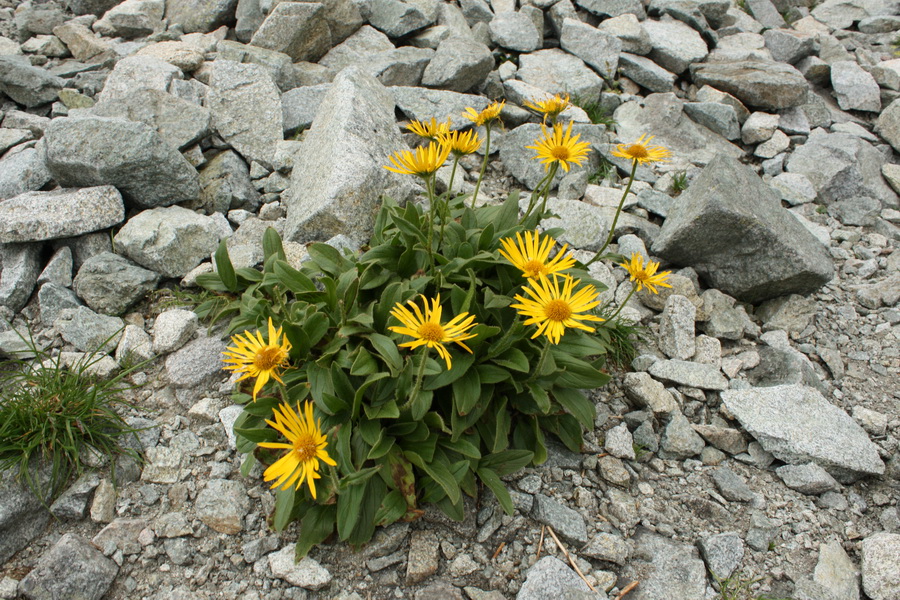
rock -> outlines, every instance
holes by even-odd
[[[234,534],[240,533],[243,529],[243,519],[249,511],[250,504],[246,489],[243,484],[237,481],[221,479],[211,479],[197,496],[195,508],[198,517],[208,526],[219,533]]]
[[[282,95],[283,118],[284,132],[285,136],[293,136],[310,127],[325,95],[331,87],[331,83],[312,86],[306,86],[293,89]]]
[[[153,483],[168,484],[177,483],[181,476],[181,470],[183,462],[183,453],[179,450],[174,449],[162,446],[157,446],[146,449],[146,456],[147,460],[141,474],[141,480]]]
[[[779,110],[806,103],[808,85],[802,74],[793,67],[784,63],[768,62],[756,60],[744,60],[740,61],[715,63],[698,63],[690,66],[691,76],[697,86],[708,85],[719,90],[732,94],[747,105],[763,109]]]
[[[94,491],[100,483],[100,479],[96,472],[88,471],[84,473],[57,498],[50,507],[50,511],[56,518],[66,520],[82,520],[87,516],[88,506]]]
[[[631,542],[618,535],[601,532],[591,538],[587,546],[580,551],[580,553],[591,558],[617,564],[621,566],[626,565],[632,553],[633,548]]]
[[[747,442],[741,432],[735,429],[710,425],[701,425],[693,424],[693,429],[702,436],[705,440],[718,449],[733,455],[741,454],[747,451]]]
[[[165,6],[165,0],[126,0],[105,13],[102,18],[94,23],[92,27],[96,32],[108,37],[116,37],[133,38],[147,36],[166,27],[162,22]]]
[[[104,40],[98,37],[84,24],[71,21],[57,26],[53,30],[54,35],[63,42],[76,60],[81,61],[87,61],[110,50],[110,45]]]
[[[582,545],[588,542],[587,532],[583,516],[578,512],[542,494],[535,494],[532,512],[534,518],[538,521],[552,527],[557,534],[573,543]]]
[[[180,69],[156,57],[148,56],[128,56],[118,62],[103,84],[103,88],[97,100],[100,104],[124,98],[132,93],[137,88],[155,89],[166,93],[175,81],[183,78],[183,74]]]
[[[252,45],[287,54],[294,62],[303,61],[317,62],[331,49],[331,31],[328,24],[324,5],[317,2],[281,2],[274,7],[255,33],[251,41]]]
[[[27,192],[0,203],[0,243],[30,242],[77,236],[114,226],[122,222],[124,218],[124,204],[118,191],[112,185],[81,189],[64,189],[47,192]]]
[[[841,409],[831,404],[816,390],[800,385],[784,385],[773,387],[723,391],[721,395],[723,403],[748,432],[758,440],[764,449],[789,464],[813,462],[823,467],[840,481],[851,480],[863,474],[880,474],[884,472],[884,464],[881,460],[876,447],[861,428]],[[826,432],[832,443],[824,445],[817,442]]]
[[[538,161],[534,160],[535,151],[525,147],[534,144],[535,140],[544,137],[541,125],[534,123],[526,123],[506,133],[498,144],[501,160],[512,175],[532,190],[547,174],[545,167]],[[592,150],[603,145],[606,135],[604,126],[578,123],[572,126],[571,134],[580,136],[578,142],[588,142]],[[599,165],[599,156],[595,149],[588,153],[583,166],[571,168],[591,172]],[[577,200],[557,200],[559,210],[565,211],[565,206],[572,207],[576,212],[583,203]],[[566,174],[560,169],[553,183],[558,183]],[[585,205],[589,212],[599,213]],[[563,212],[556,212],[561,217],[565,216]],[[528,206],[526,202],[522,210]],[[581,246],[574,246],[588,249]]]
[[[684,111],[691,119],[717,133],[729,141],[733,141],[740,138],[741,130],[736,111],[732,106],[715,102],[689,102],[684,104]]]
[[[434,18],[429,18],[417,5],[411,2],[402,2],[398,0],[373,0],[368,7],[368,20],[371,25],[391,38],[400,38],[434,23]]]
[[[129,258],[140,265],[168,277],[182,277],[213,253],[219,245],[220,231],[215,220],[178,206],[171,206],[143,211],[130,219],[119,231],[115,237],[116,247]]]
[[[127,556],[140,553],[142,546],[138,540],[141,532],[147,528],[149,524],[145,519],[137,518],[115,518],[92,539],[92,544],[108,555],[120,551]]]
[[[545,556],[539,560],[525,572],[526,579],[516,596],[516,600],[541,600],[552,597],[565,598],[576,597],[565,594],[580,593],[590,593],[590,589],[584,581],[568,566],[558,558],[551,556]]]
[[[880,113],[881,107],[880,89],[873,76],[861,68],[856,61],[837,61],[831,64],[831,82],[840,108],[844,110],[857,110]]]
[[[405,582],[409,585],[413,585],[422,581],[436,573],[439,565],[439,548],[438,541],[433,532],[420,530],[412,532],[410,539]]]
[[[61,78],[51,75],[48,71],[31,65],[28,59],[12,56],[0,56],[0,90],[16,102],[30,108],[39,106],[53,102],[58,98],[58,91],[64,87],[66,81]]]
[[[118,315],[123,313],[133,306],[149,292],[155,290],[160,278],[156,273],[139,267],[124,257],[116,254],[105,252],[90,258],[84,262],[74,280],[74,290],[83,301],[94,311],[105,314]]]
[[[619,16],[603,20],[598,26],[598,30],[617,37],[622,42],[622,51],[633,54],[643,56],[649,54],[652,49],[652,41],[636,16],[630,12]]]
[[[859,600],[859,571],[837,540],[819,545],[819,558],[813,574],[813,581],[823,587],[840,600]]]
[[[254,209],[259,203],[259,194],[253,186],[249,174],[249,169],[245,161],[233,151],[227,150],[213,157],[206,166],[200,171],[199,180],[201,189],[199,201],[196,205],[188,207],[204,210],[207,214],[224,213],[229,210],[244,207]]]
[[[642,20],[647,16],[641,2],[637,0],[577,0],[576,4],[591,13],[603,17],[616,17],[621,15],[630,13]]]
[[[496,15],[489,24],[489,29],[492,41],[499,46],[513,51],[526,53],[535,51],[541,48],[543,40],[543,30],[539,31],[531,17],[523,12],[507,11]]]
[[[141,48],[136,54],[136,56],[149,56],[157,58],[177,67],[186,73],[192,73],[201,67],[204,62],[204,53],[196,46],[180,41],[163,41]]]
[[[746,144],[755,144],[769,140],[775,132],[779,124],[780,119],[779,115],[762,112],[753,112],[746,120],[743,124],[741,130],[741,140]]]
[[[40,272],[40,244],[0,244],[0,290],[0,305],[7,307],[15,313],[21,310],[29,300]]]
[[[757,496],[747,484],[742,477],[735,473],[727,467],[719,467],[710,473],[717,488],[724,498],[730,501],[743,502],[750,502]]]
[[[880,114],[876,122],[875,131],[885,139],[895,150],[900,148],[900,98],[890,103]]]
[[[633,401],[640,407],[647,407],[656,415],[667,415],[678,409],[678,405],[670,392],[659,382],[653,379],[649,374],[641,372],[634,372],[625,374],[624,387],[627,397]]]
[[[686,297],[678,295],[671,295],[667,300],[664,310],[661,316],[658,342],[660,349],[671,358],[683,360],[688,360],[695,354],[696,350],[694,328],[697,309],[693,303]]]
[[[213,337],[198,337],[174,353],[168,356],[165,364],[167,376],[172,386],[177,389],[195,389],[216,379],[223,375],[221,357],[226,348],[226,343]]]
[[[155,356],[152,351],[152,343],[149,335],[140,327],[133,325],[127,325],[117,346],[115,356],[118,363],[122,365],[135,365],[147,361],[152,360]]]
[[[166,17],[170,24],[179,24],[184,32],[189,33],[196,32],[205,33],[215,30],[234,18],[235,10],[238,0],[166,0]]]
[[[770,52],[774,60],[794,65],[803,59],[814,54],[817,49],[816,36],[788,29],[768,29],[763,33],[766,47]]]
[[[769,184],[783,200],[792,206],[796,206],[814,201],[817,197],[816,191],[808,177],[799,173],[782,173],[770,179]]]
[[[662,360],[651,365],[649,372],[652,376],[686,386],[710,390],[724,390],[728,388],[728,382],[717,367],[710,365],[697,363],[681,360]]]
[[[175,308],[167,310],[159,314],[155,321],[153,335],[153,352],[158,355],[170,353],[179,349],[191,338],[198,328],[199,322],[197,314],[193,311]]]
[[[433,57],[435,51],[425,48],[403,47],[383,52],[373,55],[366,67],[369,73],[386,86],[417,86],[421,81],[425,69]]]
[[[297,71],[289,56],[283,53],[270,50],[250,45],[241,44],[230,40],[221,40],[216,45],[216,50],[218,54],[218,59],[222,59],[240,63],[252,63],[263,67],[274,80],[280,91],[287,91],[295,88],[300,83]]]
[[[465,92],[478,87],[484,82],[494,65],[494,60],[487,46],[471,38],[463,37],[449,37],[439,44],[434,55],[422,74],[422,86],[438,88],[459,92]]]
[[[292,585],[311,590],[318,590],[326,586],[331,582],[332,576],[329,571],[312,558],[306,557],[295,563],[295,548],[292,543],[277,552],[273,552],[267,556],[269,567],[273,575],[278,578],[286,581]]]
[[[884,414],[867,408],[863,406],[854,406],[852,412],[852,417],[869,434],[875,436],[882,436],[886,433],[888,422],[888,417]]]
[[[47,128],[45,138],[47,167],[54,179],[62,186],[81,187],[113,185],[120,191],[126,201],[142,208],[165,206],[195,199],[199,196],[198,173],[177,150],[168,144],[148,125],[120,119],[93,117],[54,119]]]
[[[698,556],[696,548],[678,543],[641,528],[633,538],[635,549],[632,560],[624,569],[621,576],[628,581],[640,580],[640,584],[632,595],[634,600],[664,600],[676,598],[703,598],[706,590],[706,570],[703,562]]]
[[[798,465],[785,465],[777,468],[776,472],[787,487],[807,495],[819,495],[826,492],[839,490],[840,486],[828,472],[814,462]]]
[[[692,183],[666,221],[652,247],[653,253],[674,263],[690,265],[714,287],[745,301],[755,302],[791,293],[806,293],[814,291],[829,281],[833,275],[833,263],[823,246],[791,215],[783,210],[776,196],[750,169],[728,158],[720,157],[713,160]],[[750,205],[743,201],[746,193],[753,193],[758,201]]]
[[[340,44],[333,48],[319,61],[319,65],[329,68],[335,72],[339,72],[348,66],[367,61],[370,56],[380,52],[392,50],[396,48],[387,36],[369,25],[365,25]]]
[[[0,162],[0,200],[14,197],[26,192],[39,190],[51,180],[51,176],[47,169],[44,159],[43,142],[20,150],[14,149],[5,155]]]
[[[390,154],[403,146],[395,123],[393,99],[382,85],[358,68],[343,70],[336,78],[303,142],[304,148],[315,149],[298,153],[291,176],[291,186],[282,197],[287,213],[285,239],[300,242],[326,240],[341,232],[361,242],[370,237],[376,207],[382,194],[400,200],[408,197],[412,182],[383,168]]]
[[[105,557],[86,540],[73,533],[67,533],[61,537],[57,543],[39,558],[36,565],[20,583],[19,590],[28,600],[50,600],[58,598],[67,598],[89,600],[100,600],[110,587],[118,572],[118,566],[111,560]],[[71,568],[75,564],[79,568]]]
[[[702,556],[706,563],[707,567],[715,579],[720,580],[728,579],[740,566],[744,553],[744,543],[739,534],[735,532],[726,532],[701,539],[698,545]]]
[[[65,341],[73,345],[79,350],[85,352],[93,352],[101,350],[110,351],[118,342],[125,324],[121,319],[96,313],[90,309],[84,306],[72,309],[65,309],[61,311],[59,317],[54,321],[53,325]]]
[[[545,91],[549,94],[562,94],[567,93],[586,102],[598,102],[604,81],[580,59],[559,49],[547,49],[520,56],[517,78]]]
[[[630,460],[635,460],[634,443],[631,433],[624,422],[606,432],[604,446],[605,450],[615,457]]]
[[[672,459],[685,459],[699,454],[705,446],[703,439],[693,430],[689,421],[679,412],[673,412],[669,422],[663,431],[660,443],[661,456]]]
[[[691,64],[700,62],[707,56],[708,49],[700,34],[683,22],[676,20],[657,20],[648,19],[642,23],[644,29],[651,38],[653,47],[648,57],[670,72],[680,75],[688,69]]]
[[[40,308],[41,322],[47,326],[51,326],[61,313],[62,310],[69,308],[76,308],[82,305],[73,291],[57,283],[49,282],[42,284],[38,292],[38,303]]]
[[[579,58],[592,68],[604,79],[611,79],[615,76],[618,66],[620,53],[623,47],[623,42],[612,33],[606,33],[575,19],[565,19],[560,37],[560,44],[562,49]]]
[[[26,486],[16,479],[17,470],[11,469],[0,472],[0,562],[6,563],[11,557],[24,548],[45,529],[50,515],[46,508],[36,496]],[[42,477],[49,480],[49,470],[37,472],[40,484]]]
[[[862,586],[865,593],[873,600],[888,600],[900,596],[900,572],[897,558],[900,553],[900,534],[881,532],[867,537],[862,541],[861,553]]]
[[[211,118],[209,110],[192,102],[177,97],[160,90],[145,88],[138,88],[122,96],[100,102],[92,111],[95,116],[119,118],[144,123],[152,128],[159,134],[160,138],[174,148],[182,150],[200,141],[209,134]]]

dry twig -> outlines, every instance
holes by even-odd
[[[505,541],[500,543],[498,547],[493,554],[490,560],[494,560],[502,551],[505,546]]]
[[[544,535],[546,526],[542,525],[541,534],[538,547],[536,556],[536,560],[540,559],[544,538]]]
[[[576,572],[592,591],[596,591],[586,578],[569,553],[559,540],[551,526],[547,525],[547,529],[557,545],[566,557],[573,568]]]
[[[639,581],[634,581],[628,585],[624,588],[622,590],[617,597],[616,600],[621,600],[628,594],[635,589],[636,589],[639,584]]]

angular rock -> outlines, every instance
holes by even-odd
[[[125,324],[120,318],[98,314],[84,306],[72,309],[63,309],[53,324],[64,340],[84,352],[111,351],[117,344]]]
[[[494,65],[494,60],[488,47],[472,38],[462,37],[451,37],[444,40],[439,44],[431,61],[425,69],[422,76],[422,86],[439,88],[459,92],[466,92],[481,85],[487,77]]]
[[[233,19],[238,0],[166,0],[166,17],[170,24],[179,24],[184,32],[189,33],[198,32],[203,33],[210,32],[226,24]]]
[[[62,186],[81,187],[113,185],[121,192],[125,200],[141,208],[164,206],[196,199],[199,195],[198,175],[192,165],[174,148],[168,144],[148,125],[120,119],[93,117],[54,119],[47,128],[45,136],[47,167],[54,179]]]
[[[539,560],[526,571],[525,575],[526,579],[516,596],[516,600],[541,600],[553,597],[562,598],[575,598],[583,594],[589,598],[590,590],[587,585],[571,568],[558,558],[551,556],[545,556]]]
[[[247,45],[228,40],[223,40],[216,43],[217,58],[242,63],[252,63],[264,67],[269,73],[281,91],[287,91],[295,88],[299,84],[298,75],[295,71],[295,67],[290,57],[286,54],[251,45]]]
[[[521,80],[545,91],[550,94],[569,94],[586,102],[598,102],[604,81],[579,58],[559,49],[545,49],[521,56],[516,77]]]
[[[813,54],[817,48],[816,39],[814,35],[787,29],[769,29],[763,33],[766,47],[770,52],[774,60],[794,65],[804,58]]]
[[[82,264],[74,281],[74,290],[83,301],[93,310],[99,313],[114,315],[121,315],[143,298],[150,291],[155,290],[160,278],[157,273],[141,268],[121,255],[104,252],[90,258]]]
[[[146,455],[147,461],[141,473],[141,480],[153,483],[170,484],[176,483],[179,481],[184,458],[182,452],[178,450],[162,446],[158,446],[146,449]]]
[[[182,277],[212,254],[218,246],[221,233],[215,220],[178,206],[172,206],[144,211],[133,217],[121,228],[115,237],[116,247],[129,258],[140,265],[168,277]]]
[[[577,544],[582,545],[588,542],[587,532],[583,516],[578,512],[542,494],[535,494],[532,512],[534,518],[538,521],[552,527],[557,534]]]
[[[861,554],[862,586],[866,594],[873,600],[889,600],[900,595],[900,570],[897,569],[900,552],[900,534],[881,532],[869,536],[862,541]]]
[[[186,73],[192,73],[201,67],[204,62],[204,53],[196,46],[180,41],[163,41],[143,47],[135,54],[138,56],[149,56],[157,58],[177,67]]]
[[[729,501],[742,502],[750,502],[757,496],[747,484],[743,478],[727,467],[720,467],[712,471],[711,475],[716,486],[720,493]]]
[[[222,353],[226,348],[226,344],[222,341],[213,337],[198,337],[174,353],[168,356],[165,363],[167,377],[172,386],[177,389],[195,389],[208,384],[224,375],[222,368]]]
[[[209,109],[159,90],[147,88],[138,88],[123,96],[102,102],[95,106],[92,112],[95,116],[120,118],[144,123],[152,128],[159,134],[160,138],[176,149],[182,150],[206,137],[210,130],[211,117]]]
[[[38,304],[40,309],[41,321],[45,326],[52,326],[54,322],[60,315],[64,309],[73,308],[83,305],[72,290],[56,283],[49,282],[40,286],[38,293]]]
[[[46,166],[44,158],[43,143],[39,142],[36,146],[13,150],[5,155],[0,162],[0,200],[14,197],[26,192],[39,190],[51,180],[51,176]]]
[[[627,396],[640,407],[647,407],[656,415],[666,415],[678,409],[678,405],[670,392],[659,382],[653,379],[649,374],[642,372],[626,373],[623,384]]]
[[[786,486],[794,490],[807,495],[819,495],[829,491],[835,491],[840,489],[839,485],[830,474],[814,462],[798,465],[785,465],[777,468],[776,472]]]
[[[276,143],[283,140],[283,122],[280,91],[271,77],[263,67],[253,64],[243,64],[225,60],[217,60],[212,65],[208,101],[214,127],[218,132],[248,163],[255,161],[271,169]]]
[[[83,474],[54,501],[50,508],[50,512],[58,519],[71,520],[82,520],[87,516],[88,506],[94,491],[100,483],[99,475],[95,472],[89,471]]]
[[[115,354],[116,361],[122,366],[135,365],[147,361],[152,360],[155,356],[152,351],[152,343],[149,335],[140,327],[130,324],[126,326],[122,336],[117,346]]]
[[[623,566],[628,562],[633,550],[632,545],[629,541],[618,535],[601,532],[594,536],[590,541],[587,546],[580,551],[580,553],[591,558],[617,564]]]
[[[721,395],[723,403],[748,432],[758,440],[764,449],[787,463],[797,464],[811,461],[823,467],[840,481],[847,481],[864,474],[882,474],[885,468],[877,449],[862,429],[844,411],[830,403],[815,389],[799,385],[785,385],[773,387],[723,391]],[[824,436],[832,441],[828,444],[819,443]]]
[[[17,470],[11,469],[0,472],[0,562],[6,563],[10,558],[26,546],[44,530],[49,519],[49,513],[39,499],[24,485],[16,479]]]
[[[717,367],[710,365],[697,363],[681,360],[661,360],[651,365],[649,372],[652,376],[686,386],[710,390],[724,390],[728,388],[728,382]]]
[[[0,243],[30,242],[77,236],[111,227],[120,223],[124,218],[124,204],[118,191],[112,185],[79,189],[62,189],[49,192],[27,192],[0,203]]]
[[[705,440],[718,449],[733,455],[740,454],[747,451],[747,442],[741,432],[735,429],[710,425],[701,425],[693,424],[693,429],[702,436]]]
[[[337,76],[303,142],[304,151],[299,153],[293,168],[290,187],[282,197],[288,213],[284,239],[301,242],[325,240],[341,232],[359,241],[367,240],[374,224],[374,211],[382,193],[396,199],[405,199],[409,194],[411,182],[382,168],[386,158],[403,145],[395,123],[393,98],[381,84],[358,68],[348,68]]]
[[[66,46],[76,60],[81,61],[86,61],[110,50],[108,42],[98,37],[84,24],[71,21],[54,27],[53,32]]]
[[[195,204],[188,204],[189,208],[201,209],[208,214],[225,213],[232,209],[244,208],[253,209],[259,205],[259,194],[253,186],[249,173],[249,168],[244,160],[231,150],[227,150],[213,157],[209,162],[200,172],[199,178],[201,189],[199,202]]]
[[[857,110],[871,112],[879,112],[881,108],[880,88],[873,77],[859,66],[856,61],[837,61],[831,64],[831,82],[840,108],[844,110]]]
[[[740,138],[741,130],[736,111],[732,106],[715,102],[684,103],[684,112],[697,123],[706,127],[728,140],[733,141]]]
[[[44,69],[32,66],[26,58],[11,56],[0,56],[0,90],[16,102],[30,108],[48,104],[58,99],[58,91],[64,87],[66,81],[61,78],[54,76]]]
[[[697,310],[694,304],[688,298],[676,294],[668,297],[660,320],[658,344],[660,348],[668,357],[683,360],[689,360],[696,352],[695,335],[694,329]]]
[[[434,51],[427,48],[418,48],[407,46],[379,53],[370,57],[367,67],[368,72],[385,86],[417,86],[421,81],[425,69],[433,57]]]
[[[221,479],[211,479],[197,496],[195,508],[198,517],[208,526],[219,533],[236,534],[243,530],[243,519],[249,511],[250,504],[246,489],[243,484],[237,481]]]
[[[501,47],[518,52],[532,52],[539,49],[543,43],[542,32],[538,30],[530,16],[523,12],[507,11],[498,14],[490,21],[489,28],[492,41]]]
[[[813,581],[839,600],[859,600],[860,595],[859,570],[844,550],[839,541],[833,541],[819,545],[819,558],[813,574]]]
[[[156,57],[135,55],[124,58],[118,62],[103,84],[103,88],[98,97],[98,104],[123,98],[129,95],[137,88],[145,88],[154,89],[164,92],[168,91],[173,81],[183,79],[183,74],[180,69]]]
[[[719,580],[728,579],[740,566],[744,553],[744,542],[736,532],[727,532],[701,539],[698,545],[702,556],[705,561],[710,572]]]
[[[118,550],[123,552],[125,556],[139,554],[143,546],[138,540],[141,532],[148,527],[148,521],[141,518],[115,518],[91,540],[94,546],[107,553],[111,554]]]
[[[126,0],[105,13],[102,18],[94,23],[92,28],[103,36],[114,37],[134,38],[147,36],[164,28],[163,19],[165,8],[165,0]]]
[[[634,600],[670,600],[676,598],[703,598],[706,590],[706,570],[703,562],[698,556],[697,549],[691,546],[683,545],[641,528],[632,539],[635,543],[635,550],[632,560],[623,571],[622,576],[630,581],[639,580],[640,584],[633,595]]]
[[[35,566],[20,583],[18,590],[30,600],[54,600],[58,598],[69,598],[83,600],[100,600],[110,587],[118,572],[118,566],[111,560],[107,558],[88,541],[73,533],[67,533],[49,550],[42,555]]]
[[[636,16],[630,12],[616,17],[604,20],[596,27],[601,31],[617,37],[621,42],[623,51],[629,53],[643,56],[649,54],[652,49],[652,41]]]
[[[707,46],[698,32],[683,22],[676,20],[662,20],[658,21],[650,19],[643,22],[643,27],[652,40],[653,48],[648,57],[667,70],[679,75],[688,69],[691,64],[702,61],[706,57],[708,50]]]
[[[614,34],[606,33],[575,19],[565,19],[561,33],[560,42],[561,48],[579,58],[596,71],[603,79],[613,79],[618,67],[620,53],[624,44]]]
[[[250,44],[286,54],[295,62],[304,61],[317,62],[331,49],[331,31],[326,18],[326,11],[323,4],[316,2],[281,2],[274,7],[253,36]]]
[[[41,269],[40,262],[40,244],[0,244],[0,300],[0,306],[5,306],[15,313],[21,310],[28,301],[33,291]]]
[[[626,424],[623,423],[607,431],[604,443],[605,450],[616,457],[624,459],[633,460],[636,458],[633,446],[633,437]]]
[[[689,421],[679,412],[674,412],[662,435],[660,442],[660,451],[666,458],[682,460],[700,454],[705,445],[703,439],[693,430]]]
[[[379,52],[393,50],[394,46],[387,36],[369,25],[365,25],[340,44],[333,48],[319,61],[319,65],[325,66],[335,72],[339,72],[349,65],[366,61],[368,57]]]
[[[331,582],[332,576],[329,571],[312,558],[306,557],[295,563],[295,546],[290,544],[277,552],[273,552],[267,556],[269,568],[274,576],[284,580],[292,585],[311,590],[319,590]]]
[[[374,0],[368,4],[368,21],[375,28],[392,38],[399,38],[432,24],[435,20],[427,16],[413,2],[403,2],[399,0]]]
[[[413,585],[422,581],[436,573],[439,566],[439,543],[433,532],[425,531],[414,531],[410,537],[409,548],[405,581],[409,585]]]
[[[500,157],[511,174],[531,190],[547,175],[545,166],[533,159],[535,152],[525,146],[533,145],[535,140],[544,137],[541,125],[534,123],[526,123],[506,133],[499,144]],[[573,124],[571,132],[572,136],[579,136],[578,141],[589,143],[592,149],[581,167],[572,168],[592,172],[599,164],[599,155],[595,149],[605,144],[606,130],[602,125],[580,124]],[[565,176],[565,172],[559,170],[551,185],[551,189]],[[579,203],[581,201],[562,201]],[[562,217],[564,213],[557,213]]]
[[[642,3],[638,0],[576,0],[576,4],[589,12],[602,17],[616,17],[625,14],[633,14],[642,20],[647,16]]]
[[[794,68],[783,63],[769,62],[754,60],[745,60],[725,63],[700,63],[690,66],[691,76],[697,86],[709,85],[719,90],[732,94],[747,105],[764,109],[778,110],[806,104],[808,85],[802,74]]]
[[[179,349],[187,342],[196,331],[199,323],[197,314],[193,311],[175,308],[167,310],[161,313],[155,320],[153,334],[153,352],[159,355],[169,353]]]
[[[833,262],[824,247],[790,214],[782,208],[777,197],[749,168],[725,157],[718,157],[711,162],[692,183],[668,217],[652,247],[653,253],[676,264],[690,265],[714,287],[745,301],[756,302],[790,293],[808,293],[816,290],[833,277]],[[744,200],[749,192],[757,201],[749,205]]]

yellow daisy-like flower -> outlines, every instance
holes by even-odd
[[[289,452],[267,468],[264,474],[264,482],[276,480],[270,488],[279,487],[284,490],[288,489],[293,485],[298,489],[307,481],[313,499],[316,498],[315,479],[321,478],[318,472],[320,460],[328,465],[336,466],[336,462],[331,458],[325,449],[327,445],[326,436],[321,432],[320,421],[314,420],[312,402],[306,402],[303,418],[287,404],[282,402],[280,409],[274,409],[275,422],[267,420],[266,423],[278,431],[288,439],[290,443],[272,442],[264,442],[257,444],[261,447],[273,449],[287,449]]]
[[[572,122],[570,122],[564,132],[562,124],[554,124],[551,133],[542,123],[543,138],[535,141],[535,145],[525,147],[534,150],[538,153],[534,158],[539,159],[545,165],[545,169],[549,169],[551,163],[558,162],[567,173],[570,168],[570,163],[580,166],[590,150],[588,142],[578,142],[580,134],[571,136]]]
[[[633,253],[629,262],[621,263],[620,266],[626,269],[630,275],[630,280],[636,283],[638,293],[645,287],[654,294],[659,294],[655,286],[666,287],[673,287],[666,281],[671,273],[667,271],[660,273],[656,273],[660,263],[649,260],[645,266],[643,258],[639,253]]]
[[[480,112],[470,107],[466,108],[466,112],[462,115],[470,120],[477,126],[482,126],[500,118],[501,112],[505,105],[505,100],[500,102],[493,102]]]
[[[451,122],[449,118],[446,123],[438,123],[435,118],[431,118],[430,122],[415,120],[406,125],[407,130],[423,138],[438,141],[440,136],[450,132]]]
[[[655,137],[644,134],[635,143],[627,146],[623,144],[618,145],[616,150],[611,151],[612,155],[617,157],[624,158],[635,161],[640,164],[655,162],[666,162],[671,153],[663,146],[650,146],[649,142]]]
[[[407,150],[401,150],[388,158],[394,166],[383,166],[387,170],[401,174],[416,175],[422,177],[428,177],[437,171],[445,162],[451,149],[443,144],[432,142],[425,146],[420,146],[413,151]]]
[[[440,143],[449,147],[452,154],[458,157],[471,154],[477,151],[481,146],[483,142],[474,130],[470,130],[465,132],[455,131],[441,134],[438,139]]]
[[[429,348],[435,348],[440,356],[446,361],[448,370],[452,368],[450,354],[443,344],[450,343],[456,343],[471,354],[471,349],[462,342],[476,336],[467,332],[475,325],[474,316],[464,312],[445,324],[441,325],[441,317],[440,294],[428,306],[428,298],[422,295],[424,314],[412,299],[408,303],[412,311],[400,303],[396,304],[390,314],[401,322],[403,326],[392,326],[388,328],[393,332],[414,337],[414,341],[403,343],[398,346],[413,349],[423,345]]]
[[[544,122],[549,118],[554,123],[557,116],[571,105],[570,101],[570,97],[567,93],[563,95],[557,94],[546,100],[537,100],[525,102],[525,107],[540,113],[544,115]]]
[[[566,255],[567,244],[562,247],[552,260],[549,260],[550,249],[557,242],[552,238],[546,235],[542,240],[537,230],[534,232],[525,232],[524,241],[520,233],[516,232],[516,241],[511,238],[504,238],[499,241],[504,249],[498,250],[500,254],[523,272],[523,276],[527,278],[536,278],[565,270],[576,264],[574,258]]]
[[[560,276],[553,274],[551,279],[545,276],[535,279],[530,279],[524,290],[530,298],[516,295],[515,299],[520,303],[510,305],[526,318],[525,325],[537,324],[538,328],[532,339],[544,334],[552,344],[557,344],[567,328],[581,329],[590,333],[596,330],[581,321],[601,322],[605,320],[587,312],[599,305],[600,301],[596,288],[588,284],[575,292],[575,288],[582,282],[573,279],[570,275],[562,275],[562,287],[560,287]]]
[[[286,363],[291,345],[286,337],[279,342],[282,332],[281,326],[276,330],[270,317],[268,321],[268,337],[265,341],[258,329],[255,334],[250,333],[238,334],[232,337],[233,346],[228,347],[223,354],[228,358],[222,360],[228,364],[223,369],[244,374],[236,381],[241,381],[255,376],[256,380],[253,391],[253,400],[255,401],[258,393],[271,378],[283,384],[278,372]]]

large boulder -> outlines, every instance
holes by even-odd
[[[326,12],[323,4],[316,2],[282,2],[273,9],[255,33],[251,41],[252,45],[287,54],[295,61],[319,61],[331,48],[332,35],[326,17]]]
[[[778,197],[751,169],[730,158],[718,156],[709,163],[672,208],[652,248],[654,254],[678,265],[691,266],[713,287],[744,301],[757,302],[792,293],[811,293],[832,279],[834,267],[828,251],[794,216],[781,207]]]
[[[0,564],[6,563],[14,554],[26,546],[43,531],[49,519],[49,513],[47,509],[36,496],[21,482],[17,480],[15,470],[0,471]]]
[[[329,239],[340,232],[360,242],[369,240],[380,196],[384,194],[398,200],[406,199],[412,191],[412,178],[392,173],[383,168],[392,153],[405,147],[395,123],[393,98],[386,88],[360,68],[352,67],[344,70],[336,78],[303,142],[303,148],[295,158],[290,187],[283,196],[287,211],[286,239],[300,242]]]
[[[435,53],[430,62],[423,72],[422,81],[422,86],[446,89],[458,92],[466,92],[481,85],[487,77],[494,65],[494,60],[488,47],[475,39],[464,37],[451,37],[442,41],[438,46]]]
[[[99,600],[106,594],[118,572],[118,567],[114,561],[106,557],[88,541],[73,533],[67,533],[49,550],[42,555],[35,566],[21,582],[19,588],[26,598],[33,600],[47,600],[59,598],[65,598],[81,600]]]
[[[719,90],[732,94],[747,105],[764,109],[778,110],[802,105],[806,102],[808,87],[807,81],[797,69],[785,63],[751,60],[729,62],[701,63],[691,65],[690,70],[694,83],[698,86],[709,85]]]
[[[99,104],[92,111],[95,116],[114,117],[145,123],[156,131],[161,138],[175,148],[182,150],[206,137],[210,130],[210,112],[207,108],[157,89],[145,88],[137,88],[122,96]]]
[[[54,119],[47,128],[45,134],[45,147],[47,167],[53,177],[60,185],[68,187],[83,187],[112,185],[119,189],[125,199],[137,207],[149,208],[196,200],[200,192],[197,172],[178,150],[163,140],[155,130],[146,124],[121,119],[92,117]]]
[[[226,24],[234,18],[238,0],[166,0],[166,17],[170,24],[180,24],[186,33],[199,32],[203,33],[212,31]]]
[[[32,66],[26,57],[0,56],[0,90],[16,102],[30,108],[50,103],[57,99],[59,90],[65,85],[65,80],[52,74],[44,69]]]
[[[107,228],[121,223],[124,218],[124,204],[118,191],[112,185],[78,189],[62,189],[46,192],[28,192],[0,203],[0,243],[30,242],[78,236]]]
[[[0,306],[6,306],[14,312],[18,312],[25,306],[33,291],[41,270],[40,256],[41,252],[41,244],[18,243],[14,244],[0,244]]]
[[[696,547],[676,542],[667,538],[640,528],[633,538],[635,548],[633,558],[626,566],[622,575],[626,581],[640,581],[640,585],[630,596],[629,600],[668,600],[676,598],[704,598],[707,585],[706,569]]]
[[[547,49],[520,56],[520,66],[516,78],[552,94],[560,94],[567,93],[586,102],[598,102],[603,85],[603,80],[579,58],[559,49]]]
[[[149,292],[155,289],[160,278],[157,273],[140,267],[124,257],[113,253],[105,252],[90,258],[83,264],[74,280],[74,290],[83,301],[93,310],[99,313],[114,315],[120,315],[133,306]]]
[[[44,157],[43,142],[39,142],[31,147],[20,146],[9,151],[0,162],[0,200],[13,197],[26,192],[39,190],[50,181],[51,175],[47,169]]]

